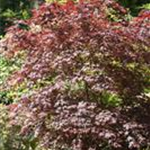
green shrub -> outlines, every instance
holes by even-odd
[[[11,103],[17,98],[12,95],[16,95],[15,90],[14,90],[10,88],[9,88],[7,84],[8,84],[7,81],[12,74],[16,71],[19,70],[24,60],[25,56],[26,55],[21,52],[19,52],[15,57],[11,58],[12,59],[6,57],[2,52],[1,50],[0,59],[0,103],[10,104]],[[16,92],[20,92],[18,91],[20,90],[16,91]],[[19,93],[16,94],[19,95]],[[21,89],[20,87],[19,89]]]
[[[132,15],[136,16],[139,12],[140,11],[142,11],[140,10],[144,8],[145,9],[149,9],[149,7],[150,1],[148,0],[115,0],[117,1],[123,5],[125,7],[130,9]]]

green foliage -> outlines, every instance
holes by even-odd
[[[118,12],[114,9],[112,8],[108,8],[106,11],[107,15],[109,19],[110,20],[116,22],[129,21],[133,19],[131,18],[133,18],[131,14],[127,11],[126,15],[125,13],[124,15]]]
[[[11,59],[9,59],[5,57],[2,55],[0,55],[0,85],[4,83],[8,76],[12,74],[13,72],[18,70],[21,66],[21,65],[23,62],[22,57],[21,59],[21,55],[19,55]]]
[[[101,100],[102,98],[102,103],[108,107],[112,106],[111,107],[113,106],[114,107],[120,106],[122,102],[122,101],[121,97],[120,99],[118,95],[114,93],[104,92],[103,92],[101,96],[102,96]]]
[[[8,108],[3,105],[0,105],[0,150],[43,150],[41,149],[37,149],[38,143],[37,145],[38,140],[34,135],[22,136],[20,134],[20,127],[18,126],[13,125],[13,120],[11,123],[10,120],[9,114],[10,115]]]
[[[148,0],[115,0],[117,1],[123,5],[125,7],[130,9],[132,15],[135,16],[139,13],[140,10],[144,8],[145,9],[149,9],[150,1]]]
[[[141,149],[139,150],[150,150],[150,149],[149,145],[147,148]]]
[[[150,3],[148,3],[143,5],[139,8],[146,9],[150,10]]]
[[[10,90],[8,87],[7,82],[8,79],[13,73],[14,72],[20,69],[21,66],[23,62],[25,55],[21,52],[19,53],[14,57],[10,59],[11,58],[8,58],[1,54],[0,57],[0,102],[3,103],[7,104],[12,103],[14,97],[12,96],[15,95],[20,95],[20,89],[19,89],[16,94],[14,90]]]
[[[0,34],[4,34],[5,33],[5,29],[11,25],[12,25],[14,20],[21,19],[28,19],[30,16],[30,10],[32,6],[32,3],[28,0],[0,0]]]

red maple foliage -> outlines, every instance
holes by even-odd
[[[19,82],[26,80],[32,83],[48,78],[56,80],[33,95],[21,100],[16,114],[18,118],[18,124],[22,124],[22,133],[25,134],[32,132],[42,140],[45,146],[56,149],[63,149],[68,148],[75,150],[99,150],[107,146],[114,149],[137,149],[150,145],[150,107],[149,98],[144,94],[144,90],[149,88],[150,84],[149,76],[150,54],[150,13],[146,12],[141,14],[135,19],[125,25],[122,23],[115,23],[110,21],[107,16],[106,9],[111,7],[120,13],[125,14],[126,10],[112,0],[93,0],[89,1],[81,1],[75,5],[72,1],[62,5],[56,3],[48,4],[43,4],[38,10],[34,10],[33,17],[24,23],[30,27],[29,31],[18,28],[18,25],[9,28],[8,33],[10,35],[8,38],[9,49],[8,54],[15,54],[15,52],[24,49],[27,53],[27,57],[25,62],[21,69],[12,76],[12,80]],[[115,107],[106,102],[111,94],[115,94],[121,101],[120,107]],[[109,93],[107,100],[104,93]]]

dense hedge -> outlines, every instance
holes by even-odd
[[[26,58],[20,70],[14,72],[7,80],[7,88],[11,88],[20,85],[25,84],[28,91],[34,91],[23,96],[17,104],[10,105],[12,124],[15,126],[21,126],[21,130],[20,134],[25,137],[31,135],[36,138],[39,138],[42,146],[56,150],[62,150],[66,149],[75,150],[81,150],[120,149],[124,150],[150,147],[150,99],[149,95],[150,89],[150,66],[150,11],[141,12],[139,16],[128,22],[127,20],[121,18],[119,22],[112,21],[111,23],[108,12],[110,8],[123,16],[127,16],[127,10],[122,7],[117,3],[111,0],[96,0],[86,1],[80,0],[80,2],[75,4],[71,1],[62,5],[57,3],[47,4],[43,4],[38,10],[34,10],[32,19],[19,22],[28,28],[22,29],[16,25],[9,28],[5,41],[8,48],[5,52],[5,56],[10,59],[16,56],[18,52],[22,51],[26,54]]]

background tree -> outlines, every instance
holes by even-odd
[[[12,25],[13,21],[17,19],[25,19],[29,18],[31,14],[30,12],[31,8],[35,7],[36,8],[37,8],[39,4],[43,2],[43,0],[12,0],[14,1],[10,0],[0,0],[0,34],[4,34],[5,32],[5,28],[10,27],[8,26]]]
[[[138,13],[142,8],[142,6],[147,6],[144,4],[150,4],[150,1],[148,0],[116,0],[123,5],[125,7],[130,9],[132,15],[134,15],[134,16],[138,14]]]

